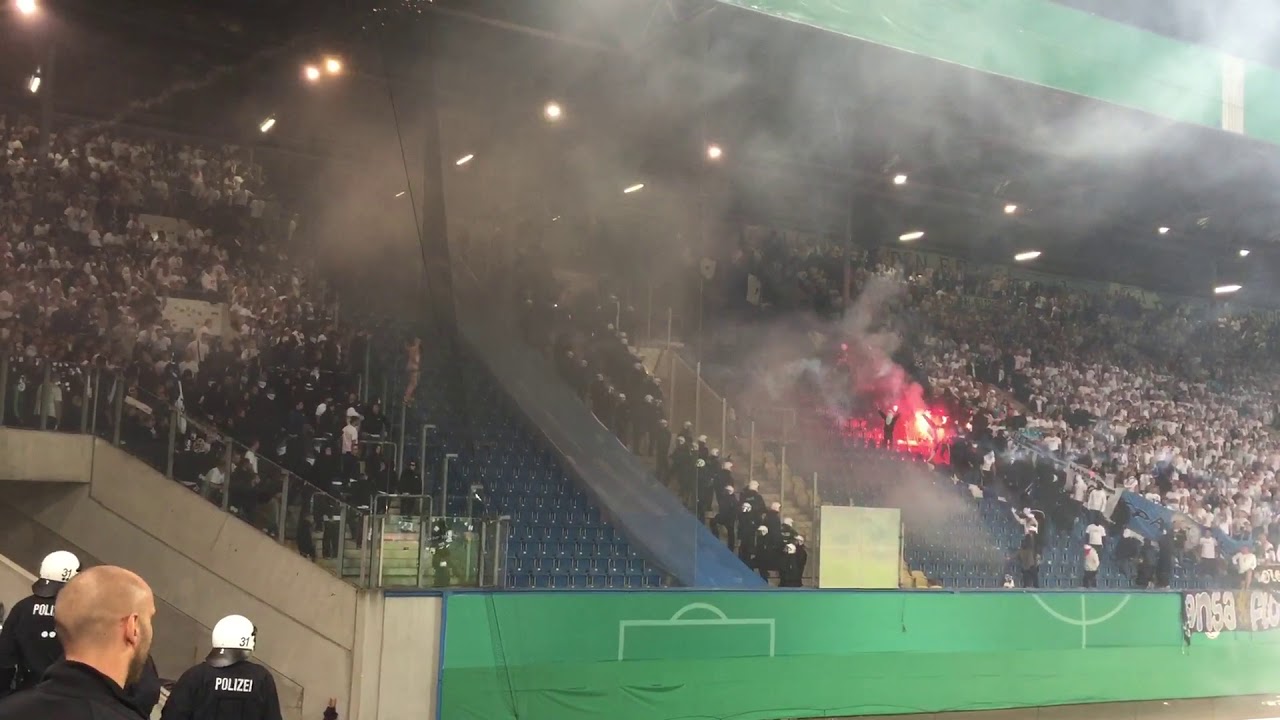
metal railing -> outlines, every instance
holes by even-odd
[[[90,434],[137,457],[158,472],[344,580],[363,587],[382,586],[386,542],[400,538],[401,522],[428,529],[433,521],[434,501],[425,494],[399,495],[372,490],[351,460],[318,452],[325,439],[281,435],[276,447],[248,447],[207,422],[186,412],[181,394],[172,400],[162,389],[157,395],[143,389],[119,371],[35,358],[0,357],[0,425],[38,431]],[[451,587],[504,584],[506,537],[509,522],[499,518],[453,518],[471,525],[460,537],[487,549],[488,555],[478,552],[462,574],[449,573]],[[433,536],[423,530],[414,540],[425,558],[442,557]],[[440,579],[418,573],[418,581],[433,585]],[[390,515],[393,503],[401,514]]]

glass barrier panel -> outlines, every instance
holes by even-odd
[[[177,426],[176,444],[174,452],[173,479],[196,492],[207,501],[220,507],[225,507],[227,482],[232,470],[233,459],[230,446],[221,433],[204,422],[193,418],[186,414],[180,414]]]
[[[117,428],[120,447],[168,477],[172,477],[172,452],[177,427],[176,418],[162,388],[157,388],[161,396],[142,388],[138,382],[125,379],[117,385],[117,392],[124,390],[119,403],[120,414]]]
[[[481,578],[481,524],[473,517],[431,517],[421,533],[423,576],[421,586],[431,588],[464,587],[479,587]]]
[[[40,410],[38,401],[46,370],[51,365],[42,359],[23,356],[12,356],[7,359],[4,376],[3,424],[10,427],[33,429],[38,429],[40,425]]]

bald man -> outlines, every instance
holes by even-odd
[[[59,593],[54,612],[56,630],[65,650],[64,659],[50,666],[40,684],[31,690],[13,695],[0,702],[0,720],[137,720],[140,716],[123,688],[139,680],[147,660],[152,638],[152,622],[155,612],[154,596],[145,581],[130,571],[115,566],[99,566],[78,573]]]

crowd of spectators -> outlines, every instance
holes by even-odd
[[[332,529],[341,500],[367,508],[373,491],[390,489],[396,472],[390,452],[378,440],[392,430],[378,402],[360,402],[360,374],[370,338],[364,331],[343,331],[333,320],[327,288],[285,254],[296,224],[273,221],[263,172],[239,147],[208,147],[127,136],[99,128],[71,128],[52,136],[48,156],[39,157],[39,130],[23,118],[0,117],[0,143],[5,157],[0,179],[0,346],[7,366],[1,420],[10,425],[79,431],[89,429],[120,439],[124,446],[215,502],[220,502],[270,533],[284,532],[277,519],[289,517],[301,552],[315,556],[310,529],[325,522],[325,556],[337,554]],[[224,308],[196,323],[165,312],[180,301],[201,301]],[[287,503],[292,513],[280,513],[280,498],[288,481]]]
[[[1241,543],[1229,559],[1243,579],[1257,562],[1275,562],[1280,529],[1272,501],[1280,491],[1274,474],[1280,466],[1276,373],[1267,365],[1268,351],[1280,342],[1280,317],[1262,309],[1228,314],[1208,303],[1123,290],[1106,292],[1073,283],[1018,279],[1001,270],[890,257],[890,253],[847,248],[826,238],[760,233],[742,238],[720,263],[729,301],[722,311],[759,319],[802,310],[829,320],[828,329],[876,278],[889,278],[903,288],[883,309],[881,320],[901,337],[906,351],[896,358],[926,387],[929,404],[954,407],[967,426],[951,464],[960,478],[1046,509],[1050,523],[1068,527],[1077,516],[1085,526],[1110,527],[1124,549],[1119,560],[1136,571],[1148,549],[1159,555],[1160,540],[1108,522],[1101,509],[1112,489],[1131,491],[1180,514],[1177,533],[1168,527],[1178,559],[1212,575],[1227,573],[1223,542],[1212,530]],[[735,346],[713,336],[703,343],[723,356],[747,357],[752,338],[735,328]],[[1027,471],[1026,449],[1052,461]],[[872,406],[853,425],[878,427]],[[1152,569],[1140,584],[1160,584],[1159,573]],[[835,329],[831,342],[843,340]]]

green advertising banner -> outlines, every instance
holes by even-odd
[[[721,1],[854,38],[994,74],[1109,102],[1180,122],[1231,130],[1273,143],[1280,143],[1280,72],[1260,64],[1234,58],[1207,47],[1181,41],[1044,0],[721,0]]]
[[[462,593],[446,599],[441,717],[538,720],[704,718],[762,719],[930,712],[1280,692],[1280,676],[1264,670],[1280,659],[1280,634],[1228,635],[1184,643],[1181,596],[1175,593],[1112,594],[1108,593],[752,591],[698,592]]]

